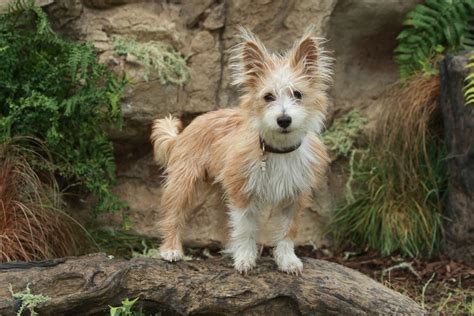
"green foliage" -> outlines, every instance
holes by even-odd
[[[128,259],[136,257],[140,254],[151,256],[154,248],[148,248],[148,245],[159,245],[159,240],[143,235],[137,234],[131,231],[108,229],[91,229],[90,231],[93,238],[98,245],[100,251],[116,257]]]
[[[97,210],[112,210],[120,208],[121,204],[109,191],[109,187],[115,178],[115,168],[112,143],[108,140],[103,128],[108,125],[120,126],[121,114],[119,102],[125,82],[114,77],[110,70],[96,61],[96,55],[92,45],[76,43],[62,39],[53,32],[44,12],[31,1],[16,1],[9,13],[0,16],[0,103],[0,143],[17,136],[32,136],[43,141],[52,156],[54,173],[70,182],[76,182],[99,198]],[[39,169],[47,167],[38,163],[34,166]]]
[[[143,240],[142,242],[143,250],[142,252],[138,252],[132,251],[132,257],[135,258],[161,258],[159,249],[157,248],[149,248],[145,241]]]
[[[398,45],[395,51],[395,59],[399,66],[401,79],[406,79],[415,73],[420,71],[428,75],[437,74],[438,71],[436,63],[440,54],[449,51],[453,52],[465,49],[470,49],[474,48],[474,27],[472,22],[474,21],[474,0],[426,0],[424,4],[417,5],[414,10],[409,12],[404,22],[405,28],[397,37]]]
[[[133,55],[139,63],[143,64],[145,72],[144,73],[144,79],[148,82],[149,75],[152,70],[156,71],[161,84],[168,84],[183,85],[189,78],[189,69],[186,64],[186,59],[170,45],[159,41],[151,41],[144,43],[137,42],[136,40],[129,38],[115,37],[114,48],[116,54],[122,56]]]
[[[465,68],[469,70],[470,74],[465,78],[464,94],[465,98],[465,105],[474,105],[474,72],[471,71],[474,67],[474,55],[469,56],[469,62],[466,66]]]
[[[110,316],[145,316],[145,312],[144,314],[142,307],[138,310],[134,310],[133,305],[138,301],[139,297],[136,298],[131,300],[128,299],[128,298],[122,301],[122,306],[116,307],[109,306],[110,310]],[[159,316],[162,314],[160,313],[155,313],[154,316]]]
[[[393,86],[379,101],[384,105],[365,150],[352,151],[349,166],[350,173],[346,187],[346,203],[335,211],[330,230],[340,245],[351,244],[364,249],[368,248],[378,250],[383,256],[397,252],[409,257],[430,256],[439,252],[441,247],[442,229],[441,225],[442,201],[447,184],[446,149],[440,131],[439,121],[434,114],[438,111],[439,81],[438,76],[428,77],[418,74],[402,85]]]
[[[127,298],[121,302],[123,306],[115,307],[109,306],[110,310],[110,316],[144,316],[144,315],[141,308],[139,311],[132,311],[133,306],[139,298],[138,296],[137,298],[130,300]]]
[[[362,115],[358,109],[354,109],[341,117],[336,119],[328,130],[323,133],[322,140],[327,147],[338,156],[347,157],[354,148],[355,140],[361,135],[362,129],[367,122],[367,119]]]
[[[444,160],[445,150],[440,144],[431,146],[429,155],[430,162],[421,162],[419,178],[412,179],[412,185],[408,188],[402,188],[403,184],[401,180],[395,178],[399,171],[396,166],[379,159],[379,154],[371,150],[353,152],[353,156],[350,163],[350,173],[346,203],[335,211],[330,230],[333,234],[337,243],[343,245],[351,244],[377,250],[384,256],[397,252],[409,257],[416,257],[422,255],[430,256],[439,252],[441,243],[441,232],[440,193],[446,185],[446,173]],[[355,191],[351,190],[351,185],[355,185]],[[434,179],[431,174],[437,175]]]
[[[28,284],[25,290],[20,292],[15,293],[12,287],[10,283],[9,290],[13,298],[21,301],[20,307],[16,315],[21,316],[24,311],[28,310],[31,316],[38,315],[34,310],[35,307],[40,304],[49,301],[50,299],[49,297],[42,295],[38,295],[32,294]]]

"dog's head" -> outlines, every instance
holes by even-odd
[[[312,36],[312,31],[308,31],[289,51],[283,54],[271,54],[255,36],[246,30],[242,30],[242,42],[236,45],[231,52],[231,66],[234,84],[241,86],[243,93],[241,107],[248,112],[252,123],[259,131],[261,136],[265,141],[273,146],[282,147],[292,146],[300,142],[309,131],[320,132],[323,127],[327,104],[327,90],[331,77],[330,58],[326,56],[325,52],[321,45],[322,40]]]

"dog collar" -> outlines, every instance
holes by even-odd
[[[296,150],[301,146],[301,142],[293,146],[289,147],[281,148],[277,148],[272,146],[268,144],[260,137],[260,146],[262,150],[262,152],[275,153],[279,154],[283,154],[292,152]]]

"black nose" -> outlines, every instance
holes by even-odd
[[[291,117],[287,115],[282,115],[277,118],[277,123],[280,127],[285,128],[289,127],[292,121]]]

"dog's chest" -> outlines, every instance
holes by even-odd
[[[301,146],[299,149],[291,153],[283,154],[267,154],[264,171],[261,162],[253,166],[249,175],[246,191],[250,193],[260,201],[266,203],[276,204],[286,199],[291,199],[297,197],[301,192],[310,190],[314,173],[313,168],[317,162],[315,157],[305,146]]]

